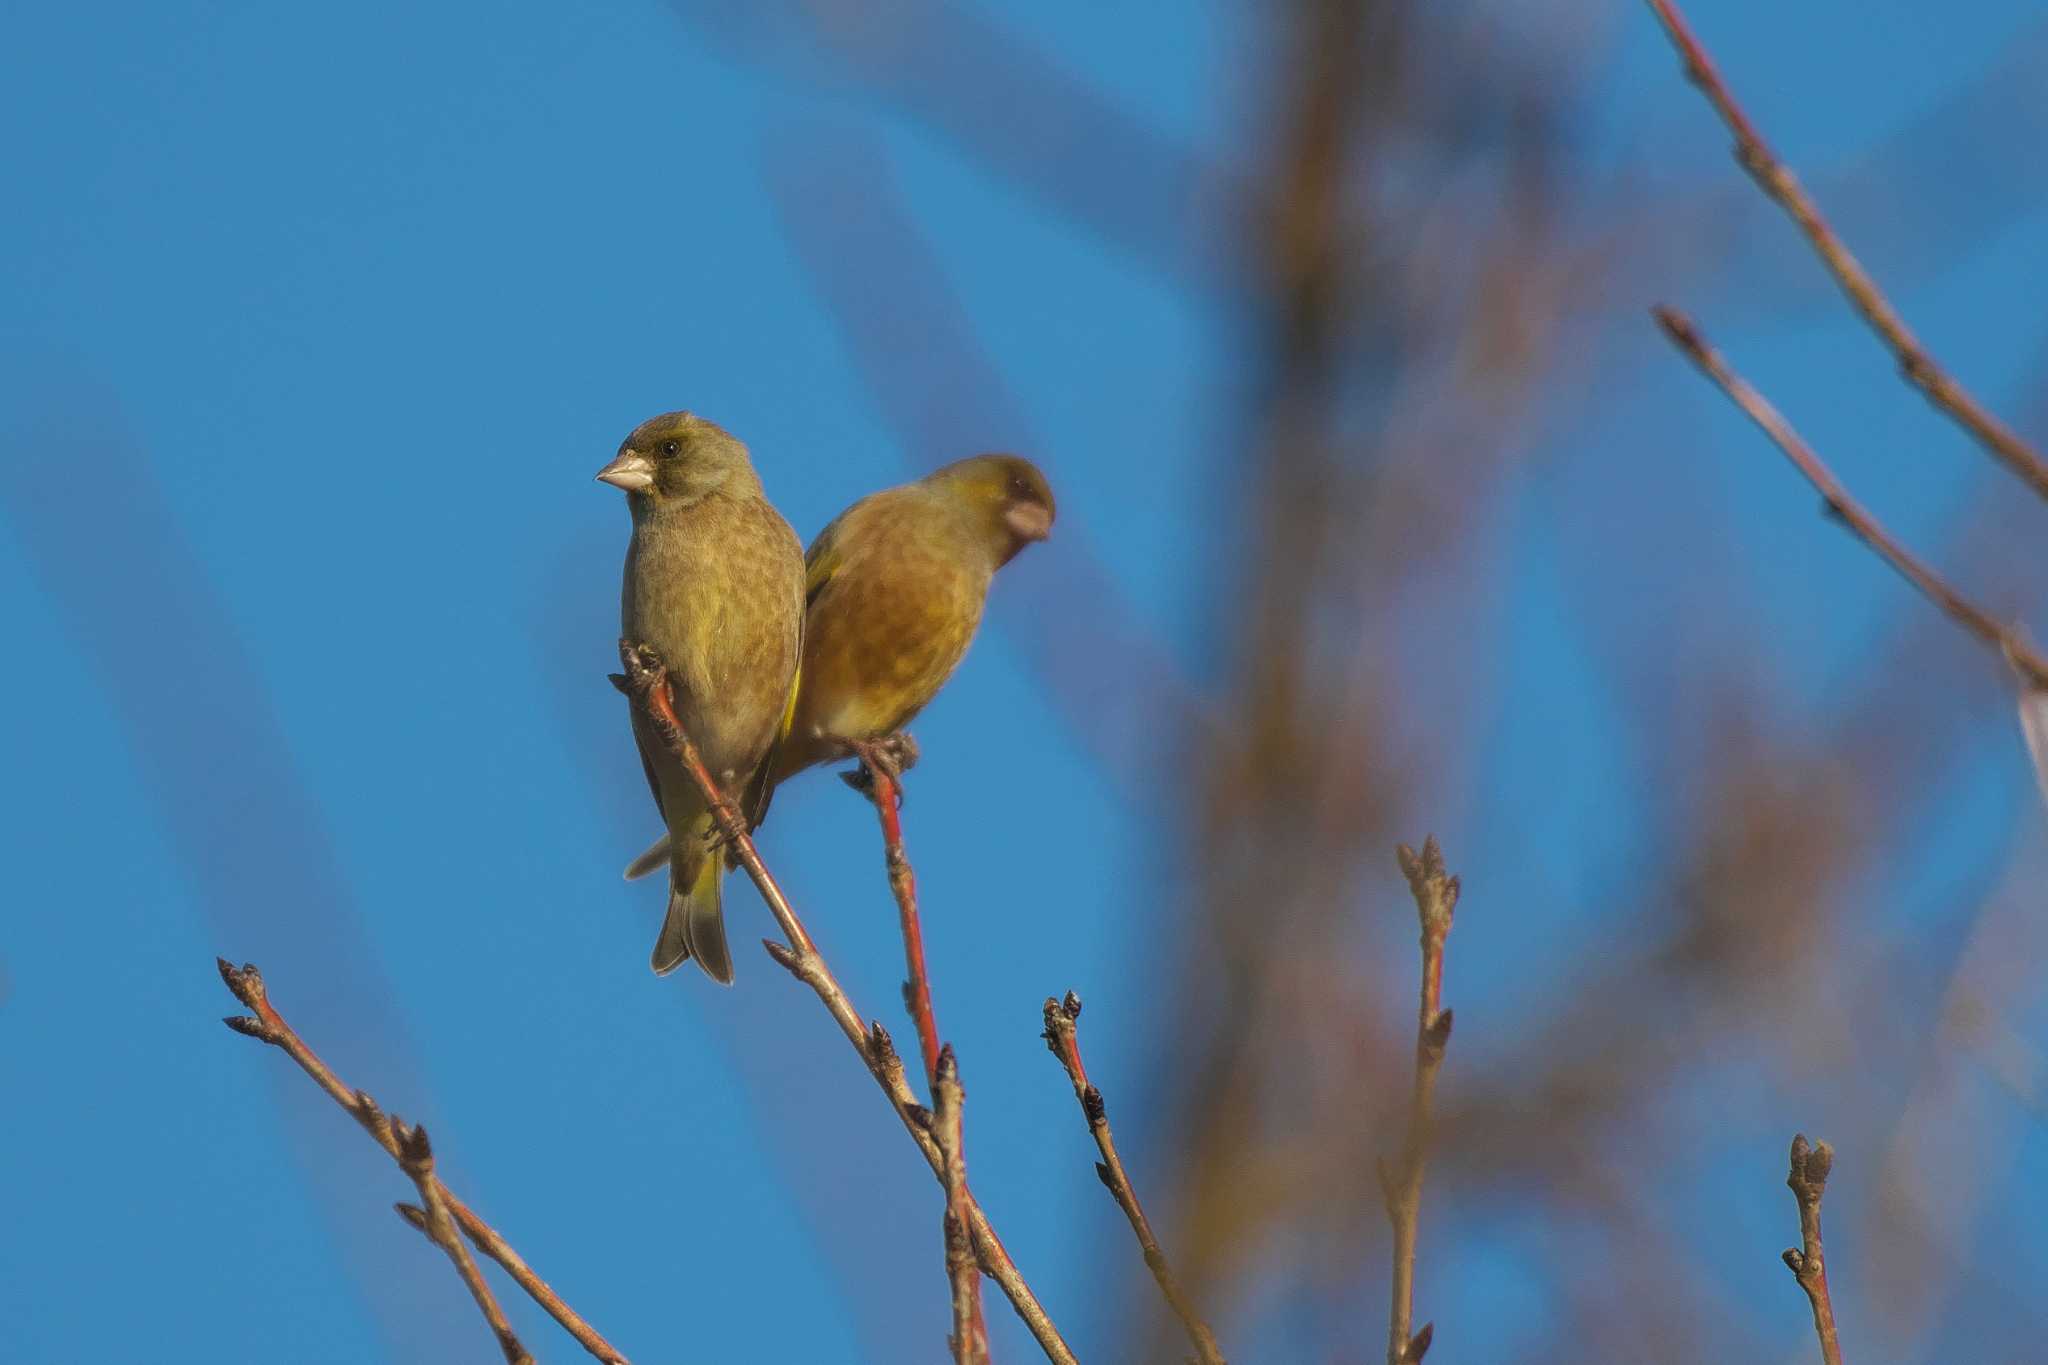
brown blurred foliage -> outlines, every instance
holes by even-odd
[[[1171,976],[1143,982],[1162,1004],[1163,1115],[1138,1175],[1178,1269],[1227,1342],[1282,1320],[1296,1360],[1375,1357],[1388,1243],[1372,1159],[1398,1146],[1410,1063],[1414,949],[1391,849],[1438,827],[1468,892],[1444,998],[1459,1009],[1423,1226],[1418,1319],[1437,1315],[1465,1243],[1537,1245],[1544,1313],[1512,1359],[1719,1360],[1804,1353],[1799,1295],[1773,1256],[1796,1229],[1780,1186],[1792,1128],[1819,1124],[1846,1154],[1829,1215],[1858,1249],[1845,1329],[1909,1358],[1932,1347],[1964,1276],[1997,1311],[1987,1350],[2032,1339],[2040,1312],[1963,1244],[2006,1159],[1977,1144],[2015,1109],[1963,1084],[1986,1070],[2038,1109],[2042,1066],[2004,1019],[2039,954],[2019,887],[1959,886],[1941,950],[1874,912],[1897,850],[1929,815],[1968,726],[2005,704],[1997,672],[1901,591],[1893,620],[1823,711],[1787,704],[1778,648],[1708,504],[1685,506],[1680,436],[1658,432],[1640,458],[1674,462],[1654,474],[1547,464],[1567,597],[1601,604],[1570,623],[1625,744],[1636,826],[1583,875],[1612,893],[1591,922],[1481,793],[1492,731],[1543,722],[1518,709],[1502,595],[1515,581],[1501,543],[1530,466],[1629,364],[1665,362],[1645,335],[1614,359],[1617,309],[1633,329],[1646,291],[1758,265],[1774,308],[1825,304],[1825,278],[1758,246],[1746,184],[1683,202],[1646,200],[1635,165],[1589,184],[1570,162],[1582,100],[1627,9],[1560,3],[1515,21],[1472,8],[1301,0],[1260,8],[1253,51],[1267,110],[1250,165],[1212,165],[987,23],[934,3],[902,0],[871,24],[830,2],[787,7],[746,33],[753,56],[801,54],[934,130],[1039,200],[1243,318],[1245,411],[1229,442],[1241,488],[1214,565],[1216,683],[1198,686],[1143,627],[1083,543],[1014,615],[1078,729],[1129,790],[1157,794],[1160,771],[1192,772],[1162,893],[1181,905]],[[937,455],[1029,424],[939,270],[873,142],[836,125],[777,147],[771,170],[791,233],[907,450]],[[2045,57],[2038,31],[1979,82],[1816,184],[1863,201],[2029,101]],[[1498,1012],[1462,995],[1457,960],[1479,937],[1569,914],[1593,948]],[[1922,272],[2032,200],[1963,169],[1958,193],[1988,189],[1968,221],[1897,203],[1869,256]],[[2007,545],[2026,510],[1988,493],[1945,554],[2017,597]],[[1769,1231],[1708,1234],[1695,1221],[1734,1152],[1775,1204]],[[1127,1359],[1179,1360],[1186,1348],[1133,1256],[1120,1300],[1138,1310]],[[1724,1260],[1729,1245],[1776,1277],[1767,1303]],[[1641,580],[1633,604],[1599,588],[1619,572]]]

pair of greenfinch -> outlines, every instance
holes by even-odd
[[[743,443],[715,424],[686,411],[655,416],[634,430],[597,478],[626,491],[632,522],[622,593],[622,631],[626,639],[652,647],[667,664],[678,716],[719,786],[755,826],[778,785],[796,773],[897,735],[928,704],[956,669],[976,633],[993,574],[1026,546],[1049,535],[1056,507],[1044,475],[1026,459],[1001,454],[975,456],[856,502],[828,525],[805,553],[791,527],[769,502]],[[650,965],[664,975],[692,956],[712,979],[729,985],[734,975],[720,907],[725,860],[707,802],[637,705],[629,705],[633,734],[667,835],[627,870],[629,878],[668,865],[670,900]]]

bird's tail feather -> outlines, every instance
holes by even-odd
[[[651,966],[659,976],[674,970],[685,959],[694,956],[705,972],[720,984],[732,984],[733,969],[723,923],[721,893],[725,860],[696,839],[684,839],[682,846],[688,850],[671,855],[671,889],[665,920],[652,955]]]
[[[624,878],[629,881],[640,879],[668,865],[670,858],[671,838],[664,832],[654,844],[630,863],[624,871]]]

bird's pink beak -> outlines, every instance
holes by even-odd
[[[597,473],[596,479],[628,492],[643,492],[652,486],[654,479],[654,466],[646,456],[631,448],[623,448],[615,459]]]
[[[1023,541],[1042,541],[1048,538],[1053,518],[1050,510],[1041,504],[1029,502],[1018,502],[1009,507],[1004,514],[1004,521],[1011,531]]]

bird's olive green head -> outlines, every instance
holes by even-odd
[[[986,535],[999,564],[1006,563],[1028,544],[1048,538],[1055,516],[1055,500],[1043,473],[1031,462],[1015,455],[986,454],[955,462],[927,476],[925,483],[956,503]]]
[[[635,497],[635,502],[644,497],[654,504],[692,501],[716,490],[759,491],[746,446],[718,425],[684,410],[660,415],[640,424],[620,446],[617,456],[595,476]]]

